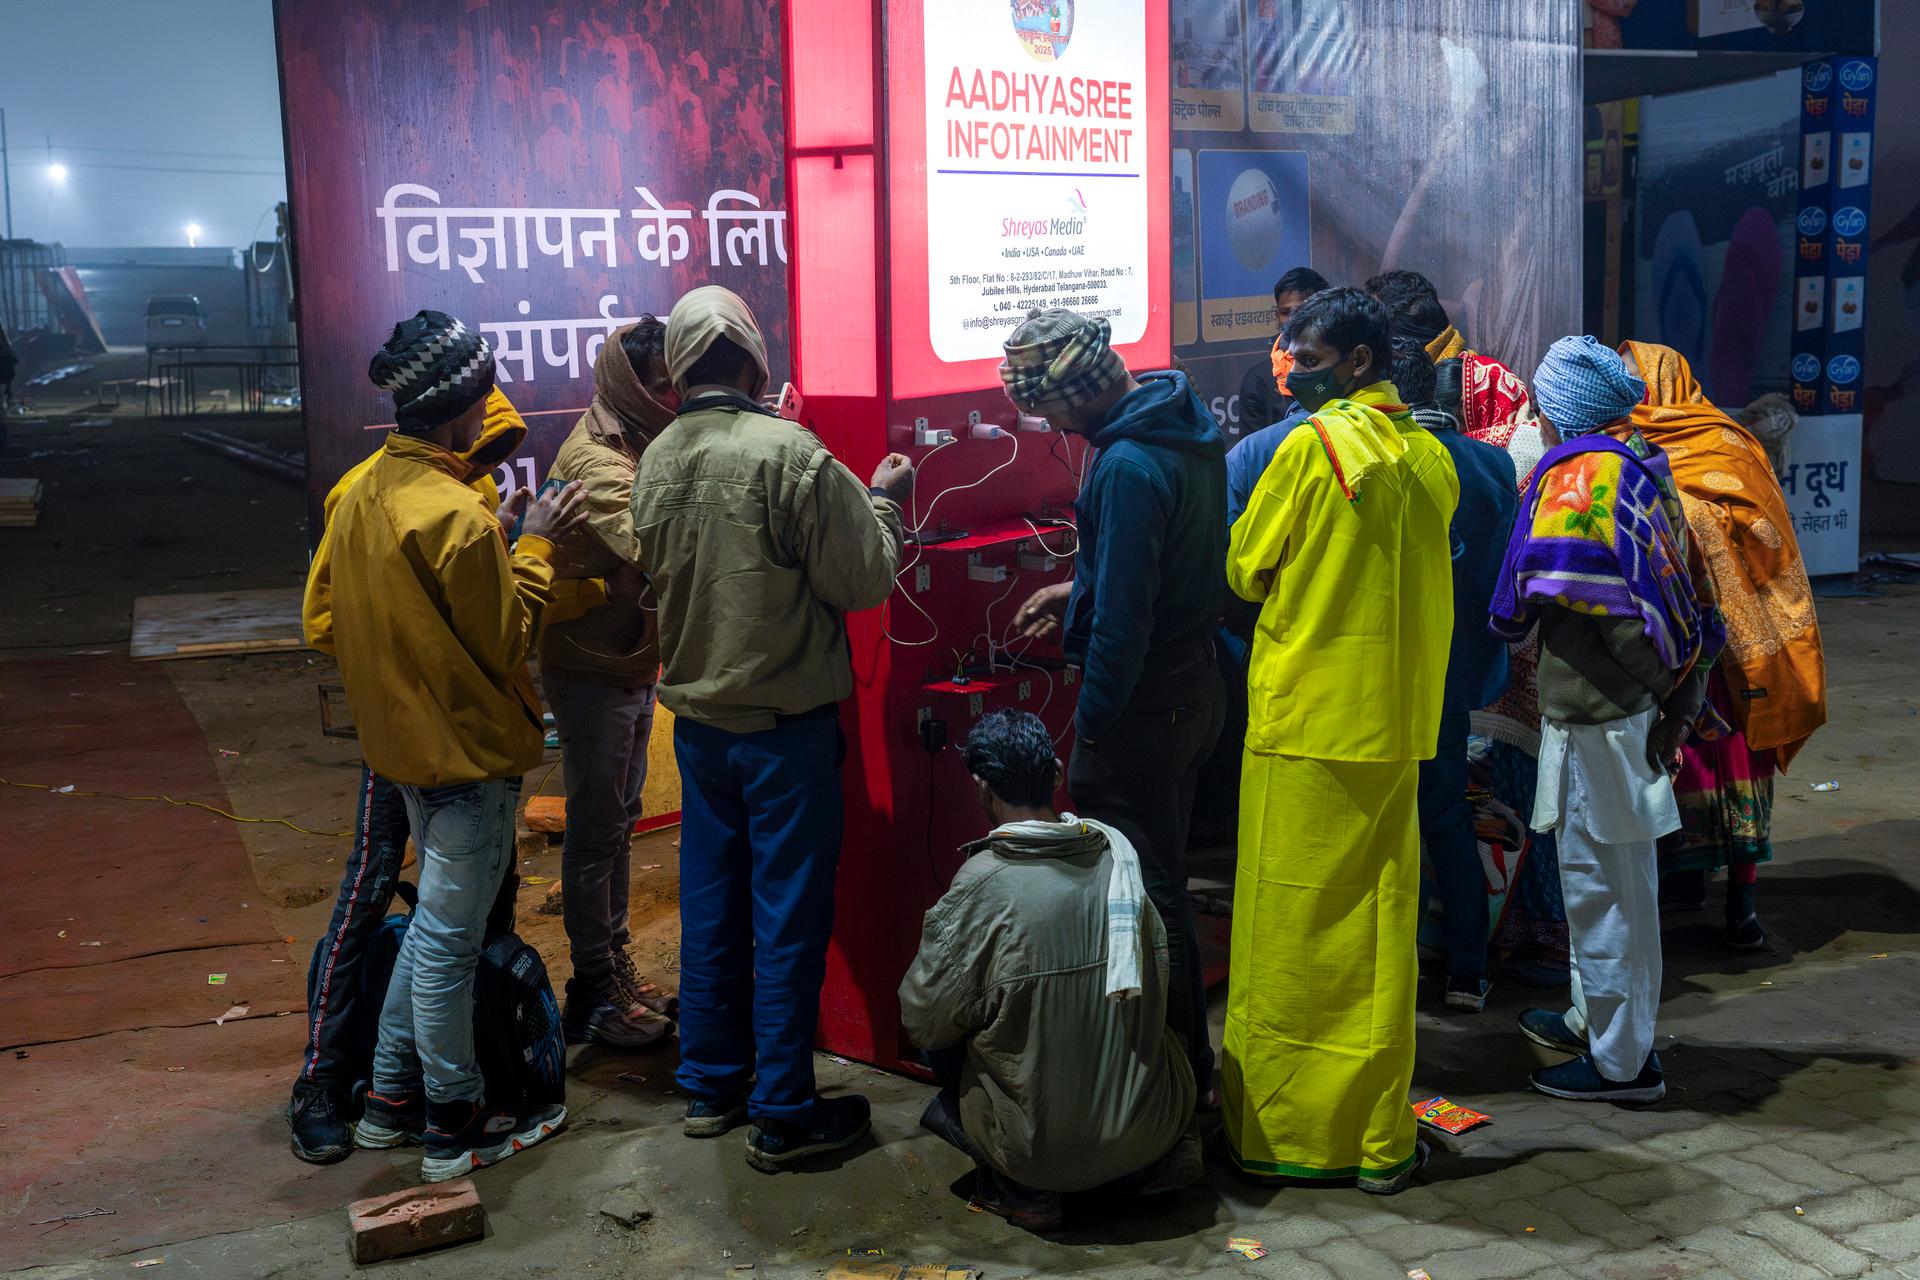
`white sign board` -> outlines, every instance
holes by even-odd
[[[1019,0],[997,3],[925,0],[929,319],[932,350],[946,363],[1001,357],[1003,340],[1032,308],[1065,307],[1110,321],[1116,346],[1137,341],[1146,332],[1150,306],[1147,274],[1150,165],[1167,161],[1147,154],[1144,109],[1147,33],[1144,6],[1111,0]]]
[[[1803,416],[1788,439],[1786,466],[1781,481],[1808,574],[1813,577],[1854,573],[1858,570],[1862,483],[1862,418],[1858,415]]]

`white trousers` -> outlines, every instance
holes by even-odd
[[[1617,844],[1596,843],[1578,826],[1566,824],[1557,831],[1560,868],[1571,942],[1571,1009],[1565,1018],[1570,1031],[1587,1034],[1593,1063],[1600,1076],[1618,1083],[1637,1078],[1652,1053],[1662,977],[1656,842]]]
[[[1600,1076],[1620,1083],[1638,1077],[1652,1052],[1662,976],[1656,840],[1681,825],[1669,778],[1646,759],[1646,744],[1655,713],[1650,711],[1604,725],[1566,725],[1544,721],[1539,782],[1532,826],[1555,829],[1572,955],[1572,1009],[1565,1018],[1571,1031],[1588,1036],[1592,1061]]]

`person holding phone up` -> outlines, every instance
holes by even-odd
[[[557,610],[539,647],[543,689],[556,721],[563,751],[566,818],[562,862],[562,908],[572,958],[561,1022],[568,1040],[631,1050],[654,1044],[671,1031],[672,996],[639,973],[629,953],[628,901],[632,831],[642,812],[660,659],[654,598],[640,564],[630,505],[635,470],[651,441],[673,421],[679,399],[665,376],[663,322],[650,314],[613,334],[596,357],[594,401],[561,444],[548,483],[580,483],[588,515],[580,528],[556,545],[554,563]]]
[[[496,1161],[552,1135],[565,1120],[563,1106],[527,1115],[489,1102],[474,1053],[472,983],[490,910],[512,863],[519,779],[544,758],[542,718],[527,666],[551,602],[553,547],[586,518],[585,496],[577,484],[535,498],[521,489],[497,511],[469,486],[472,448],[484,429],[495,369],[492,352],[477,330],[444,313],[425,310],[397,326],[370,364],[369,379],[393,396],[397,423],[376,461],[342,497],[326,529],[329,557],[316,560],[317,589],[331,602],[332,641],[368,769],[399,786],[419,858],[419,900],[388,984],[364,1114],[355,1129],[356,1146],[378,1148],[424,1143],[423,1180],[438,1181]],[[523,531],[510,547],[502,523],[517,516]]]
[[[904,543],[900,506],[913,476],[908,458],[890,453],[865,486],[804,427],[775,415],[758,402],[770,382],[764,339],[746,303],[725,288],[709,286],[680,298],[667,322],[664,352],[681,410],[641,456],[632,492],[633,523],[642,562],[658,597],[662,700],[673,713],[675,748],[682,777],[680,1087],[689,1098],[684,1133],[713,1138],[750,1119],[748,1162],[768,1172],[859,1142],[869,1132],[869,1104],[859,1096],[817,1097],[812,1050],[833,914],[835,873],[843,831],[839,703],[853,692],[845,614],[882,605],[893,589]]]

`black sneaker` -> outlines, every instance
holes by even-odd
[[[747,1106],[743,1100],[717,1101],[694,1099],[688,1103],[683,1124],[683,1134],[689,1138],[704,1139],[722,1136],[747,1121]]]
[[[1544,1009],[1529,1009],[1520,1014],[1518,1020],[1519,1028],[1528,1039],[1541,1046],[1554,1051],[1574,1055],[1584,1054],[1589,1047],[1585,1037],[1575,1035],[1567,1025],[1564,1014]]]
[[[1638,1077],[1628,1082],[1611,1081],[1600,1075],[1589,1056],[1584,1055],[1554,1066],[1539,1069],[1530,1074],[1530,1082],[1537,1091],[1552,1097],[1570,1100],[1623,1102],[1656,1102],[1665,1096],[1664,1076],[1657,1054],[1651,1054]]]
[[[354,1148],[352,1129],[345,1117],[347,1099],[322,1086],[303,1082],[295,1084],[288,1112],[292,1152],[302,1161],[317,1164],[330,1164],[345,1159]]]
[[[765,1172],[779,1172],[811,1157],[851,1147],[866,1137],[871,1129],[870,1104],[864,1096],[849,1095],[816,1099],[810,1119],[803,1123],[769,1120],[757,1124],[750,1132],[747,1144],[747,1162]]]
[[[385,1150],[421,1143],[427,1124],[426,1106],[423,1094],[417,1089],[400,1095],[388,1096],[370,1090],[366,1096],[363,1114],[354,1126],[354,1144],[362,1149]]]
[[[442,1104],[428,1103],[428,1124],[424,1134],[425,1152],[420,1172],[424,1182],[441,1182],[501,1161],[549,1137],[565,1124],[566,1107],[556,1104],[529,1118],[487,1106],[482,1099]]]
[[[562,1015],[563,1036],[568,1044],[596,1043],[617,1050],[637,1050],[657,1044],[673,1031],[674,1022],[634,999],[629,999],[622,985],[614,978],[598,988],[579,989],[570,982]]]

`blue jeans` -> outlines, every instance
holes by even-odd
[[[1447,978],[1469,983],[1486,977],[1490,929],[1485,874],[1481,861],[1471,805],[1466,796],[1468,781],[1467,741],[1471,726],[1468,712],[1448,710],[1442,713],[1437,756],[1420,764],[1417,799],[1420,828],[1443,907]]]
[[[401,785],[419,862],[419,901],[400,949],[382,1012],[373,1068],[373,1088],[387,1097],[408,1094],[424,1080],[427,1096],[435,1105],[483,1098],[484,1086],[473,1050],[473,981],[491,909],[515,854],[515,813],[522,780],[516,777],[430,788]]]
[[[834,880],[844,827],[840,764],[845,749],[835,707],[810,716],[786,718],[769,731],[737,734],[676,718],[675,747],[683,784],[680,866],[681,948],[679,1085],[694,1099],[730,1104],[747,1094],[752,1120],[809,1121],[815,1098],[813,1047],[834,904]]]
[[[612,977],[615,952],[624,951],[630,942],[628,910],[632,832],[642,815],[641,797],[648,770],[648,750],[655,709],[655,687],[620,688],[571,680],[554,673],[543,673],[544,688],[558,727],[563,750],[566,818],[562,863],[562,903],[573,974],[569,990],[600,991]]]

